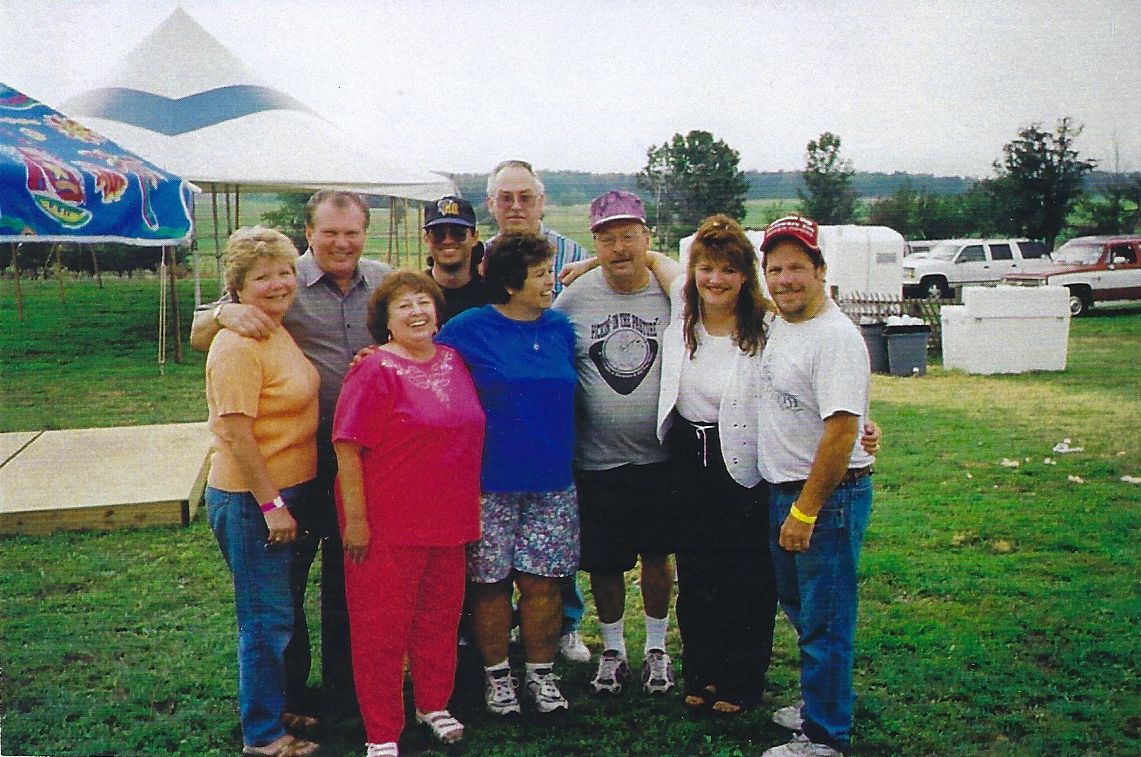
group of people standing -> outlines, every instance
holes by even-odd
[[[520,693],[541,714],[568,710],[554,667],[556,655],[589,660],[576,630],[583,606],[574,575],[588,572],[603,642],[591,688],[597,694],[619,694],[632,679],[624,629],[625,573],[640,563],[645,632],[640,685],[654,695],[674,688],[674,672],[666,641],[675,556],[686,707],[730,716],[756,705],[764,689],[778,599],[801,637],[801,703],[780,709],[773,719],[799,733],[765,755],[842,754],[850,736],[856,563],[871,504],[870,472],[880,433],[867,419],[869,369],[861,335],[827,296],[815,223],[793,216],[770,225],[761,248],[771,302],[763,297],[754,247],[735,220],[713,215],[697,231],[686,267],[652,251],[644,207],[632,192],[607,191],[589,207],[597,258],[541,225],[544,187],[527,163],[507,160],[488,177],[488,206],[501,232],[481,244],[471,203],[451,196],[427,205],[424,233],[432,258],[427,272],[399,271],[361,257],[369,208],[353,193],[318,191],[306,206],[307,251],[302,255],[278,232],[257,227],[234,232],[225,255],[227,297],[196,315],[191,344],[208,351],[206,385],[216,449],[206,495],[210,522],[233,576],[239,633],[239,699],[245,754],[298,757],[315,752],[316,711],[307,697],[309,640],[302,603],[308,569],[322,543],[322,677],[326,694],[358,701],[369,757],[395,756],[404,722],[404,661],[411,672],[416,718],[445,744],[462,739],[464,727],[448,710],[456,667],[457,626],[466,603],[469,634],[484,664],[486,708],[499,716],[521,712]],[[522,687],[507,658],[515,594],[524,661]]]

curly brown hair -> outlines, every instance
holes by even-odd
[[[398,270],[386,275],[369,299],[366,325],[370,334],[378,345],[387,343],[390,338],[388,325],[389,319],[389,304],[399,296],[407,292],[428,294],[432,299],[435,309],[437,328],[439,324],[441,315],[446,312],[445,298],[439,286],[430,276],[418,271]]]
[[[746,279],[742,286],[736,305],[737,325],[735,339],[738,348],[752,356],[763,348],[766,336],[765,314],[775,310],[775,306],[763,296],[760,288],[756,250],[738,222],[725,214],[717,214],[704,219],[690,246],[683,293],[685,302],[683,328],[686,346],[692,360],[697,350],[696,326],[700,317],[700,299],[695,280],[696,266],[703,260],[727,262],[745,274]]]

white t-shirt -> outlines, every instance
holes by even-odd
[[[811,320],[792,324],[780,318],[774,320],[761,359],[760,376],[761,386],[758,419],[759,441],[759,471],[766,481],[779,483],[806,480],[824,430],[824,420],[838,412],[846,412],[859,416],[859,425],[867,414],[870,384],[870,370],[866,345],[858,329],[833,301],[828,300],[823,311]],[[860,446],[858,437],[853,446],[849,467],[862,467],[875,462]]]
[[[732,335],[711,336],[700,321],[696,325],[696,331],[698,347],[692,359],[689,359],[688,350],[682,360],[676,409],[683,418],[696,423],[717,423],[721,401],[739,350]]]

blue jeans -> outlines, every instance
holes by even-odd
[[[585,601],[578,584],[576,574],[559,579],[560,591],[563,602],[562,626],[560,632],[561,636],[579,629],[584,612],[585,606]]]
[[[801,686],[805,735],[815,742],[827,744],[843,751],[850,741],[854,698],[852,675],[854,640],[857,615],[857,568],[862,542],[869,520],[872,502],[872,484],[870,476],[837,487],[820,512],[811,536],[809,549],[802,553],[789,552],[779,546],[780,529],[800,491],[770,485],[770,544],[779,602],[796,629],[799,641]]]
[[[280,722],[285,705],[286,676],[285,651],[293,635],[294,599],[290,576],[297,549],[295,545],[268,545],[268,527],[255,499],[249,492],[229,492],[207,487],[205,495],[209,522],[233,578],[238,634],[239,709],[244,744],[252,746],[264,746],[283,736],[285,732]],[[296,503],[305,493],[305,484],[280,490],[288,506]]]

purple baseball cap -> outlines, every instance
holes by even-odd
[[[646,216],[643,201],[635,194],[627,191],[617,190],[611,190],[597,197],[591,202],[589,210],[591,232],[596,231],[602,225],[611,221],[620,220],[635,220],[645,224]]]

